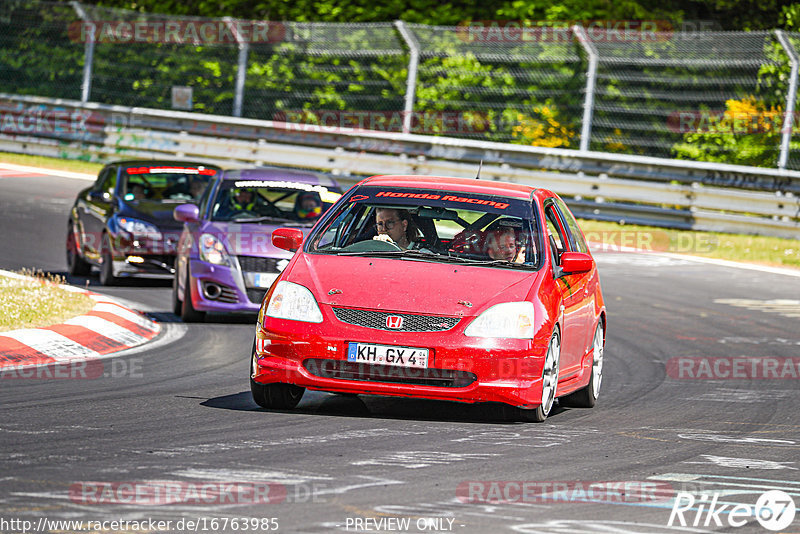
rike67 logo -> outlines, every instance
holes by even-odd
[[[771,531],[778,531],[786,529],[793,522],[796,512],[794,501],[790,495],[780,490],[771,490],[762,494],[754,505],[725,503],[719,503],[720,493],[715,493],[711,495],[703,494],[698,498],[693,494],[685,492],[679,492],[676,496],[667,526],[679,525],[683,527],[690,526],[699,527],[722,526],[740,527],[753,523],[753,518],[764,528]]]

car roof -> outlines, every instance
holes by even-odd
[[[130,167],[128,166],[162,165],[174,165],[204,167],[218,169],[223,168],[217,165],[206,162],[190,160],[168,159],[142,159],[140,160],[124,160],[116,161],[106,164],[106,167],[111,166]]]
[[[361,181],[360,185],[422,188],[429,189],[447,189],[465,192],[521,198],[528,199],[532,193],[550,193],[545,190],[524,184],[470,178],[410,175],[377,175]]]
[[[256,167],[240,168],[225,170],[222,177],[223,180],[250,180],[273,181],[283,181],[290,180],[296,182],[314,185],[333,186],[338,188],[338,183],[330,177],[324,174],[311,171],[307,171],[274,167],[263,167]]]

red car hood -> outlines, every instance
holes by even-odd
[[[340,306],[410,313],[458,316],[463,315],[470,316],[495,303],[525,300],[540,272],[485,267],[463,266],[451,264],[394,259],[301,254],[286,279],[310,288],[320,303]]]

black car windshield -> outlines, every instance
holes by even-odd
[[[501,196],[437,190],[365,186],[354,191],[347,202],[340,204],[323,225],[316,229],[309,239],[305,250],[310,253],[396,258],[402,260],[443,262],[509,268],[538,269],[541,262],[542,243],[531,200]]]
[[[251,222],[288,222],[309,226],[313,225],[326,210],[342,195],[338,188],[287,181],[252,180],[227,180],[221,183],[211,204],[211,221],[226,221],[246,223]]]
[[[197,202],[203,194],[209,183],[210,179],[216,175],[218,171],[204,167],[197,167],[162,165],[146,165],[126,168],[123,172],[122,194],[125,201],[136,203],[142,202],[161,203],[176,203]]]

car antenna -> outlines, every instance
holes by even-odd
[[[475,179],[480,179],[480,174],[482,167],[482,159],[481,159],[479,164],[479,168]]]

